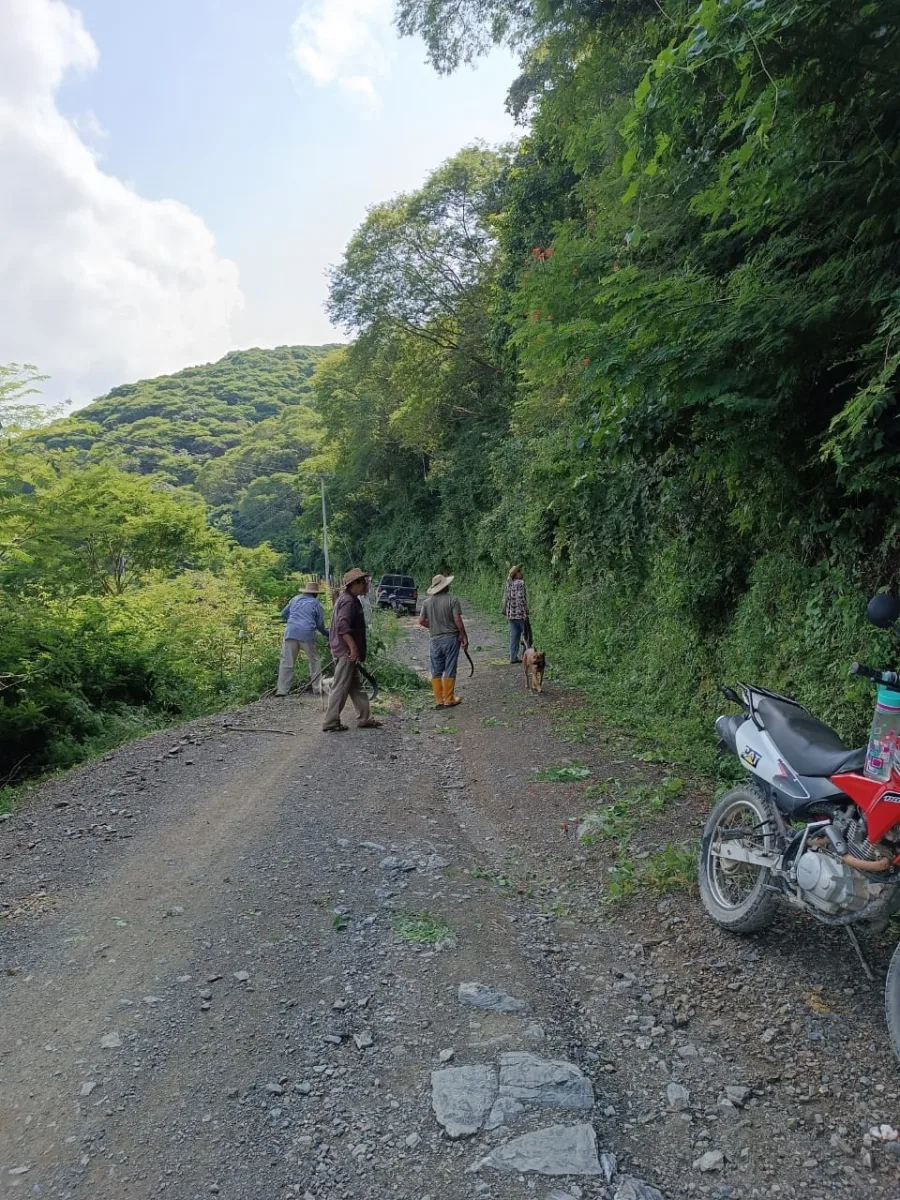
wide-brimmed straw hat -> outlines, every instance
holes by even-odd
[[[427,590],[427,595],[434,595],[448,588],[454,579],[453,575],[446,576],[441,574],[438,574],[433,577],[431,586]]]
[[[307,594],[318,595],[320,590],[318,582],[311,580],[304,585],[303,594]]]
[[[348,588],[351,584],[360,580],[367,580],[371,578],[369,574],[358,568],[352,568],[343,574],[343,585]]]

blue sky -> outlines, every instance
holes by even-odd
[[[425,65],[422,43],[398,39],[390,25],[391,0],[154,0],[149,5],[119,0],[0,0],[0,25],[14,31],[8,61],[19,124],[0,132],[0,175],[6,165],[22,182],[21,204],[0,206],[0,233],[20,239],[24,252],[0,261],[0,299],[12,300],[22,319],[0,334],[0,361],[34,361],[55,376],[48,395],[82,401],[117,382],[211,358],[233,346],[336,341],[323,310],[326,272],[371,204],[418,185],[447,156],[478,137],[495,143],[516,135],[503,103],[516,63],[504,52],[446,79]],[[40,102],[49,98],[56,110],[50,119]]]

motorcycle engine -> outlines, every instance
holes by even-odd
[[[796,866],[796,881],[803,894],[805,900],[828,914],[836,915],[861,909],[873,899],[879,888],[868,881],[862,873],[848,866],[828,851],[807,849],[798,860]]]

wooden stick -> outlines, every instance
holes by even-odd
[[[241,727],[230,725],[225,725],[226,731],[245,732],[273,733],[288,736],[294,736],[294,731],[290,731],[272,728],[256,727]]]

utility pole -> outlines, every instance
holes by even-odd
[[[320,475],[321,494],[323,537],[323,542],[324,560],[326,584],[330,587],[330,576],[327,525],[326,501],[325,490],[325,476]]]

